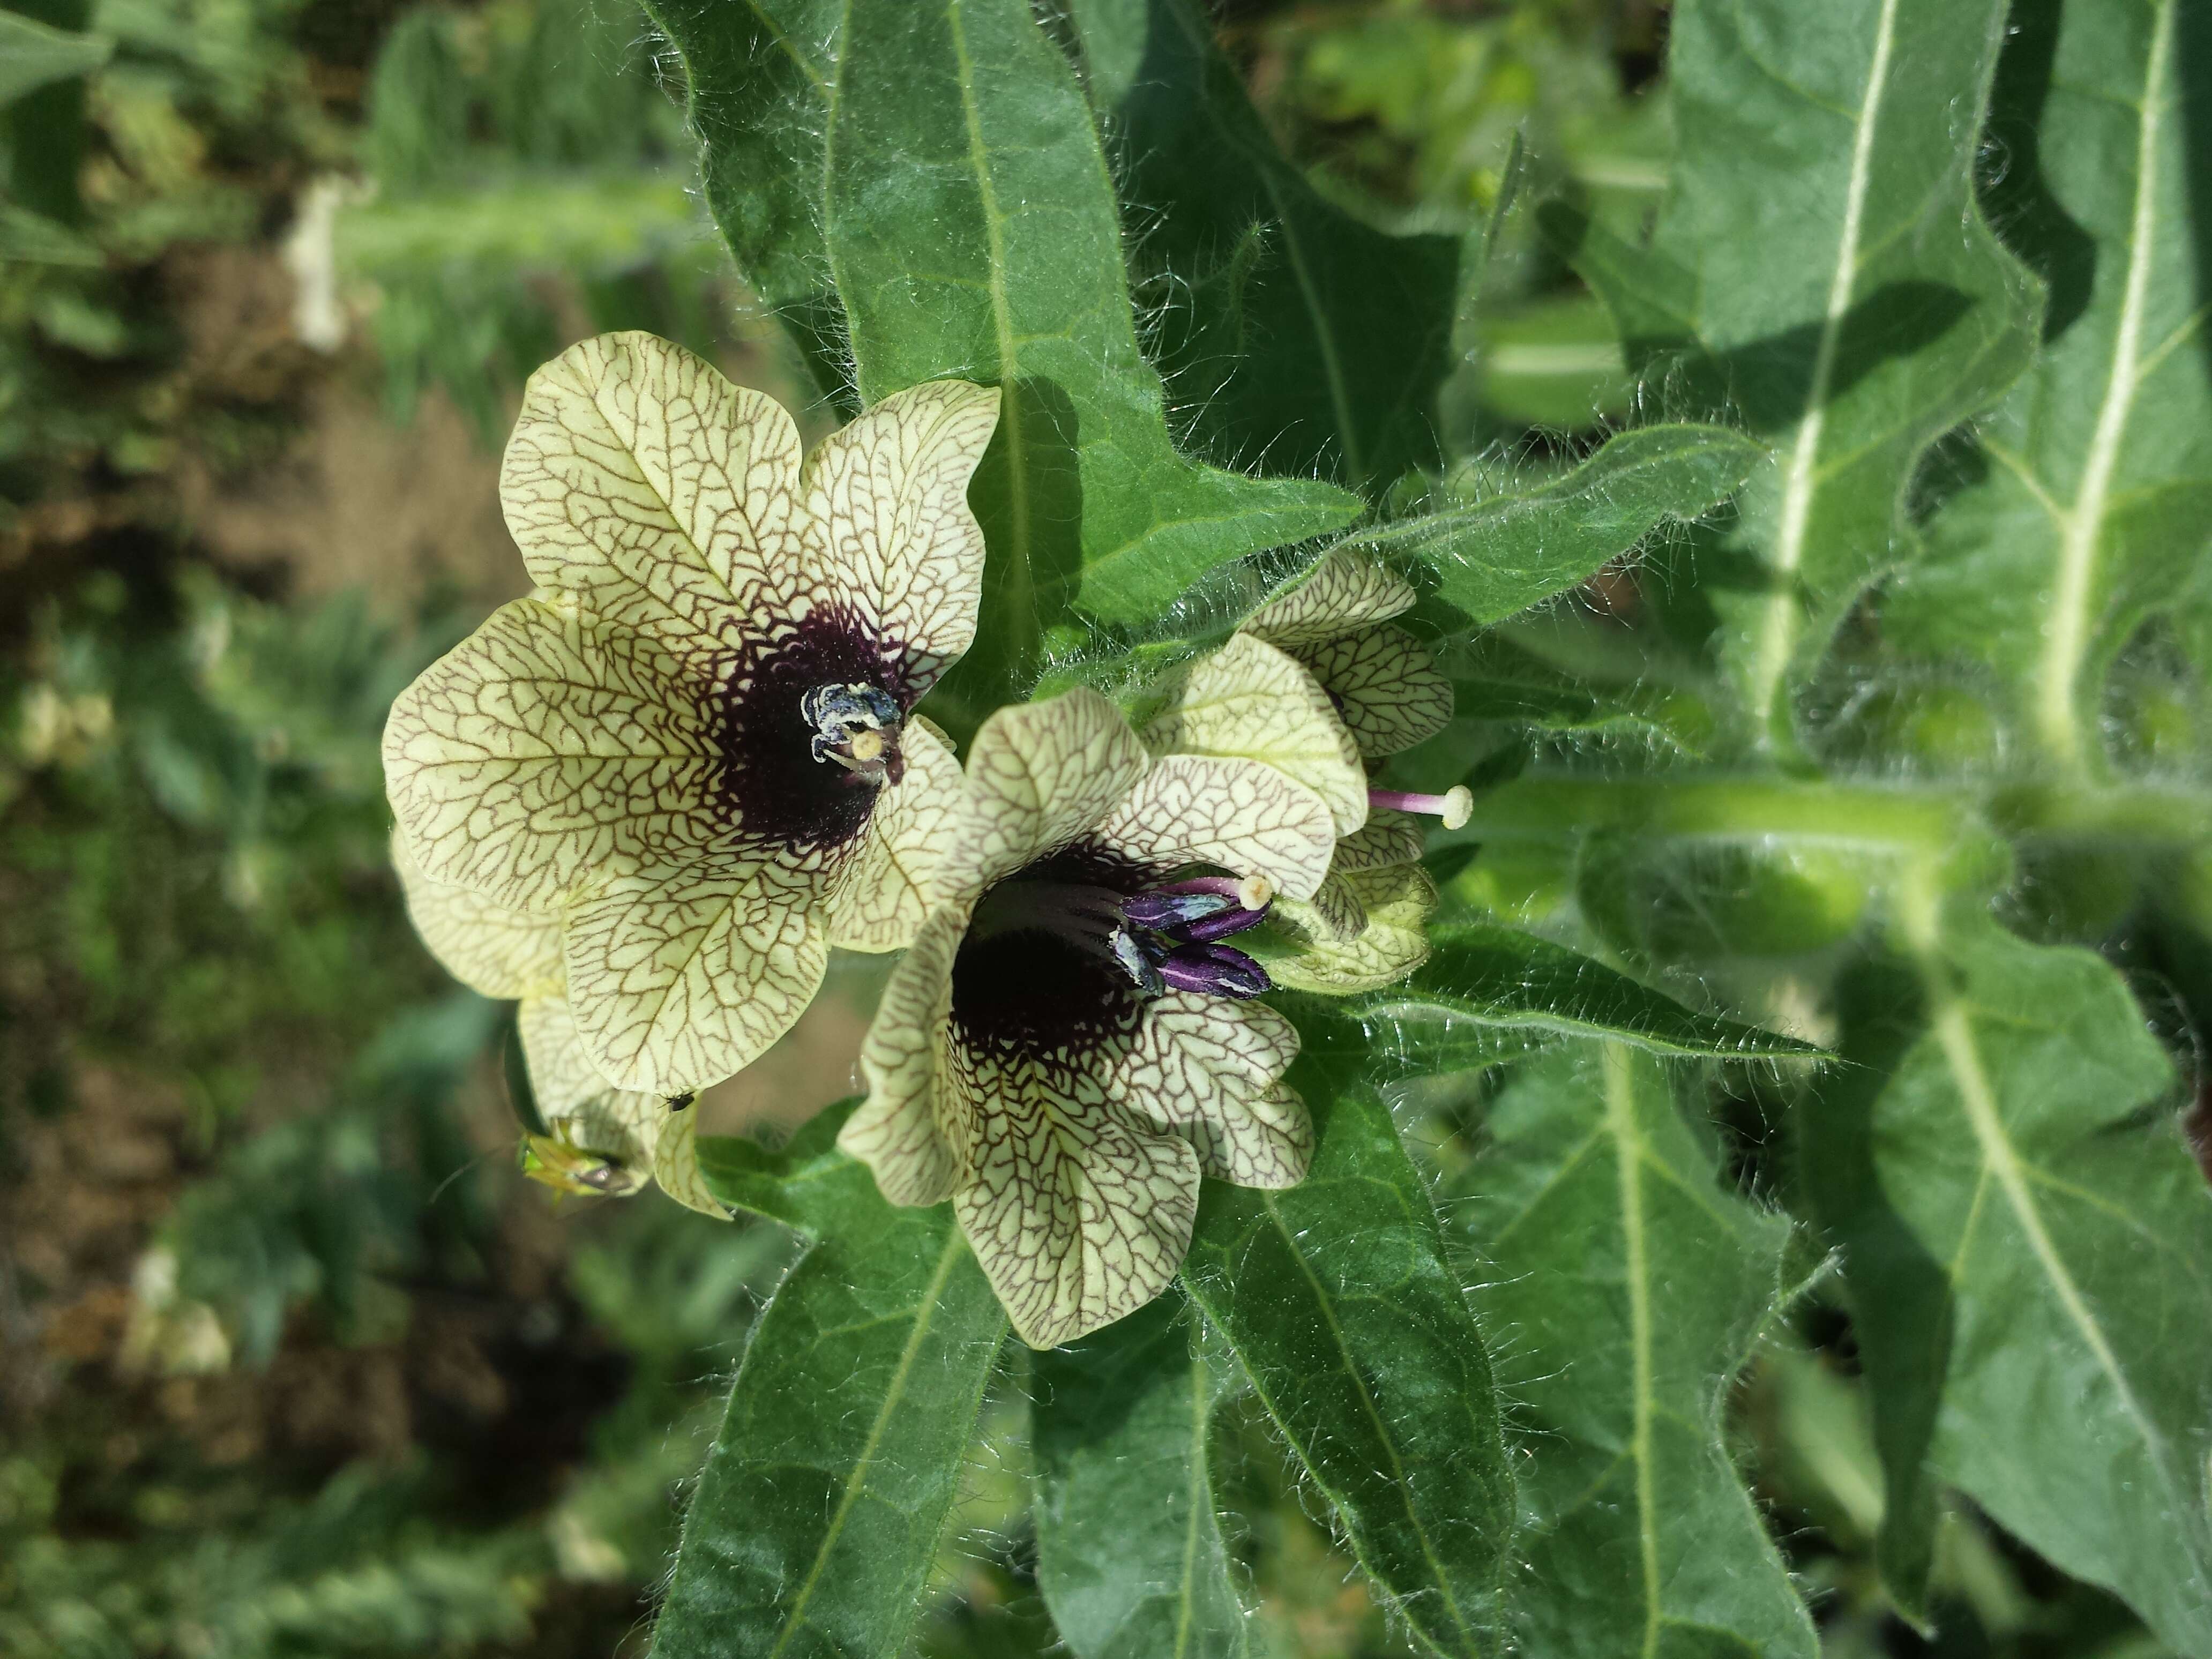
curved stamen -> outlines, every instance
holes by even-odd
[[[1376,789],[1368,791],[1370,807],[1439,817],[1445,830],[1458,830],[1472,818],[1473,793],[1465,786],[1458,786],[1440,795]]]

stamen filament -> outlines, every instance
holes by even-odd
[[[1376,789],[1368,792],[1370,808],[1391,810],[1439,817],[1445,830],[1458,830],[1472,818],[1473,793],[1465,786],[1458,786],[1441,795]]]

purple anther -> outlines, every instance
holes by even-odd
[[[1211,915],[1163,930],[1178,945],[1207,944],[1233,936],[1261,924],[1267,917],[1267,908],[1245,909],[1240,905],[1231,904]]]
[[[1127,930],[1116,927],[1109,936],[1109,947],[1115,960],[1142,994],[1153,998],[1164,994],[1165,984],[1162,973],[1155,964],[1156,952],[1149,951]]]
[[[1258,963],[1238,951],[1220,945],[1191,945],[1178,949],[1158,964],[1159,977],[1170,988],[1238,1000],[1255,998],[1272,988],[1267,974]]]
[[[1184,925],[1200,922],[1224,912],[1241,908],[1237,895],[1210,892],[1183,892],[1167,890],[1142,893],[1123,902],[1121,909],[1129,924],[1163,932]]]

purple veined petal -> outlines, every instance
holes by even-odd
[[[1261,964],[1240,951],[1222,945],[1186,945],[1159,963],[1158,970],[1161,980],[1172,988],[1242,1000],[1255,997],[1271,988],[1271,982]]]

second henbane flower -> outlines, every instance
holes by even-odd
[[[664,340],[624,333],[583,342],[532,376],[501,475],[506,518],[538,589],[502,608],[400,696],[385,733],[386,784],[409,853],[428,877],[471,888],[511,908],[560,916],[568,998],[592,1064],[615,1086],[672,1096],[719,1080],[747,1063],[790,1026],[818,987],[831,945],[877,951],[904,945],[923,915],[921,880],[959,786],[959,768],[940,735],[909,711],[974,638],[984,546],[965,489],[997,422],[998,392],[955,380],[926,384],[888,398],[825,441],[802,469],[799,431],[783,408]]]
[[[1334,839],[1328,803],[1274,768],[1244,758],[1171,755],[1154,760],[1109,701],[1080,689],[1042,703],[1000,709],[978,732],[937,874],[932,910],[890,978],[860,1056],[870,1093],[840,1136],[894,1203],[926,1206],[947,1199],[1020,1336],[1036,1347],[1064,1342],[1137,1310],[1165,1288],[1188,1247],[1201,1173],[1249,1187],[1287,1188],[1306,1173],[1312,1132],[1304,1103],[1280,1079],[1298,1046],[1290,1023],[1252,998],[1269,988],[1266,973],[1231,941],[1261,921],[1275,891],[1310,897],[1327,871]]]

